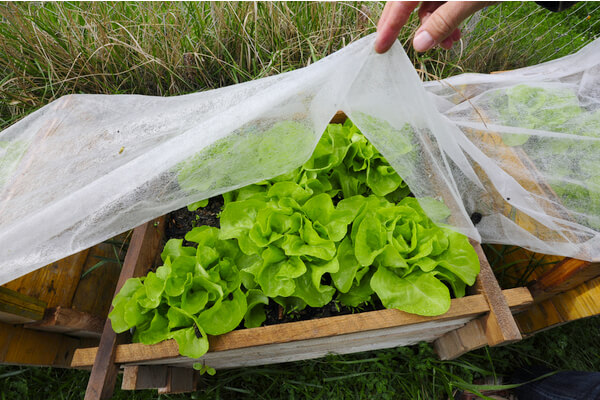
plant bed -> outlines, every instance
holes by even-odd
[[[78,349],[72,362],[72,367],[83,368],[93,366],[90,386],[98,393],[110,383],[102,366],[118,365],[127,366],[124,387],[133,389],[148,386],[147,377],[160,376],[153,387],[169,387],[162,384],[163,380],[173,379],[174,373],[199,364],[219,369],[250,365],[257,365],[322,357],[329,353],[348,353],[406,345],[422,341],[435,342],[439,354],[444,358],[455,357],[469,350],[486,344],[495,345],[521,339],[510,310],[521,309],[530,304],[531,298],[527,289],[519,288],[502,292],[494,278],[488,263],[479,244],[471,243],[481,266],[481,272],[465,297],[452,299],[446,312],[421,316],[394,309],[386,309],[300,321],[236,330],[216,336],[208,335],[209,351],[200,358],[181,357],[179,347],[173,339],[149,345],[137,343],[115,345],[115,339],[106,340],[107,344],[98,348]],[[162,250],[161,242],[154,239],[144,240],[145,235],[156,223],[151,222],[139,228],[139,243],[135,244],[137,238],[132,239],[132,247],[135,254],[128,258],[132,270],[145,264],[136,258],[154,259]],[[177,212],[166,217],[176,225],[182,225],[182,218]],[[135,367],[141,365],[160,365],[161,370]],[[131,271],[129,276],[123,275],[120,282],[131,276],[140,276],[145,274]],[[105,329],[105,335],[114,336],[109,321]],[[339,113],[332,122],[341,122],[345,117]],[[215,211],[209,203],[207,211],[212,215]],[[345,314],[349,310],[340,310],[339,314]],[[325,308],[324,315],[332,313]],[[162,391],[177,391],[173,388]]]

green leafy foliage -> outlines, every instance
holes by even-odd
[[[566,207],[577,212],[574,217],[581,223],[593,228],[600,228],[600,188],[597,171],[600,164],[600,140],[585,140],[586,137],[600,139],[600,112],[587,110],[581,106],[575,90],[545,86],[531,86],[521,84],[498,93],[494,96],[493,107],[499,114],[500,119],[505,125],[573,135],[573,140],[568,137],[557,137],[520,134],[504,134],[502,139],[504,143],[510,146],[522,146],[535,163]]]
[[[175,169],[180,187],[190,193],[204,192],[229,186],[232,181],[254,181],[268,175],[284,172],[290,163],[299,164],[310,155],[297,149],[308,149],[312,146],[313,135],[305,125],[294,121],[284,121],[271,124],[265,122],[265,126],[258,124],[249,124],[242,127],[228,136],[218,140],[177,165]],[[198,202],[191,204],[192,209],[200,206]],[[250,164],[254,168],[247,168]]]
[[[256,308],[261,299],[261,294],[257,289],[246,292],[241,291],[241,278],[239,272],[238,262],[245,257],[235,241],[225,241],[218,239],[218,229],[205,226],[192,229],[186,236],[186,240],[197,243],[197,247],[183,246],[181,239],[172,239],[168,241],[161,255],[164,264],[143,278],[129,279],[113,301],[114,310],[109,315],[115,332],[121,332],[135,327],[134,339],[145,344],[152,344],[171,338],[177,341],[181,354],[194,358],[202,356],[208,349],[207,334],[216,335],[233,330],[241,323],[248,311],[247,295],[250,297],[252,307]],[[250,318],[248,324],[255,324],[261,318],[249,313]]]
[[[184,246],[182,238],[167,241],[161,256],[164,264],[143,278],[129,280],[114,300],[114,309],[110,315],[115,330],[119,332],[135,327],[134,339],[149,344],[170,338],[177,340],[181,354],[195,358],[202,356],[208,349],[207,335],[217,335],[231,331],[242,323],[246,327],[259,327],[266,319],[264,308],[271,298],[290,312],[309,307],[322,307],[334,300],[348,307],[360,307],[377,296],[384,306],[422,315],[440,315],[450,307],[450,290],[458,297],[464,295],[465,286],[473,284],[479,269],[478,257],[465,236],[435,225],[425,213],[415,198],[408,197],[408,186],[351,122],[329,125],[310,159],[297,169],[280,176],[224,194],[224,208],[220,215],[220,229],[204,226],[192,229],[184,238],[197,246]],[[447,206],[433,199],[425,199],[424,203],[440,220],[450,215]],[[184,187],[202,177],[188,164],[181,170],[180,183]],[[212,158],[224,157],[216,151],[230,151],[223,143],[212,147]],[[276,148],[274,133],[261,138],[261,144]],[[278,140],[285,141],[299,134],[292,132]],[[408,150],[410,137],[401,139]],[[206,205],[203,201],[189,206],[195,208]]]

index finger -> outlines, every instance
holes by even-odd
[[[398,36],[401,29],[407,22],[412,12],[417,6],[420,3],[417,1],[401,1],[397,2],[387,2],[377,27],[377,37],[375,43],[375,51],[379,53],[384,53],[389,50]]]

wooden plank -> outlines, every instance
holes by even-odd
[[[169,373],[167,366],[156,366],[125,366],[123,370],[122,390],[132,390],[155,389],[162,388],[167,386],[168,373]]]
[[[572,321],[594,315],[596,315],[598,311],[597,296],[595,299],[590,292],[589,292],[586,284],[583,284],[576,288],[570,290],[552,298],[552,301],[557,310],[565,321]]]
[[[447,333],[434,342],[434,348],[441,360],[448,360],[456,358],[467,352],[487,345],[487,340],[486,333],[482,319],[474,319],[460,328]]]
[[[20,325],[12,325],[0,323],[0,331],[2,334],[0,337],[0,364],[26,365],[70,367],[72,356],[76,348],[80,347],[80,341],[76,338],[72,338],[56,333],[29,330]]]
[[[540,303],[536,304],[528,310],[515,316],[515,318],[520,330],[524,336],[529,336],[534,333],[541,331],[551,326],[557,326],[566,322],[556,308],[551,300],[547,300]]]
[[[489,307],[483,295],[475,295],[452,300],[451,309],[444,315],[433,317],[424,317],[392,309],[376,311],[282,324],[249,329],[236,330],[216,337],[209,337],[210,345],[210,352],[219,352],[237,349],[244,349],[271,344],[283,343],[320,338],[324,338],[363,332],[371,332],[381,329],[420,324],[433,321],[447,321],[465,318],[469,319],[489,311]],[[118,346],[115,359],[116,363],[141,362],[179,357],[178,345],[172,339],[153,345],[145,345],[137,343],[122,345]],[[510,307],[519,307],[531,302],[531,296],[526,288],[519,288],[502,291]],[[97,352],[97,348],[77,349],[72,363],[72,367],[89,367],[93,362]]]
[[[16,324],[36,321],[42,319],[43,317],[46,306],[45,302],[4,287],[0,287],[0,321],[7,323]]]
[[[87,274],[79,280],[73,298],[71,308],[77,310],[101,317],[106,318],[110,307],[115,289],[121,270],[121,266],[116,262],[107,262]],[[102,260],[112,259],[117,260],[117,255],[121,258],[124,251],[121,246],[107,243],[100,243],[92,248],[82,270],[84,273],[92,268]],[[112,241],[127,242],[131,236],[129,232],[117,236],[111,239]]]
[[[563,324],[571,321],[600,314],[600,302],[596,299],[600,298],[600,277],[580,285],[576,288],[572,289],[549,298],[536,304],[526,311],[517,315],[516,319],[520,329],[524,335],[531,335]]]
[[[411,345],[421,342],[431,342],[445,333],[460,327],[473,318],[466,317],[444,321],[432,321],[414,325],[402,326],[313,339],[300,340],[282,343],[269,344],[247,348],[239,348],[216,352],[210,352],[198,359],[192,359],[178,355],[167,359],[143,362],[147,365],[151,364],[170,365],[191,368],[197,361],[216,369],[234,368],[303,360],[323,357],[329,354],[347,354]]]
[[[97,316],[68,308],[56,307],[47,309],[42,320],[29,324],[25,325],[25,328],[43,331],[48,331],[67,334],[72,336],[100,338],[104,326],[105,320]]]
[[[576,259],[567,258],[554,266],[551,270],[539,277],[529,285],[530,290],[536,301],[541,301],[559,293],[572,289],[600,275],[600,263],[594,263]]]
[[[158,394],[170,394],[190,392],[195,390],[197,383],[197,374],[195,370],[191,368],[185,368],[161,366],[124,366],[122,389],[127,390],[158,389]]]
[[[447,360],[456,358],[465,353],[471,351],[489,344],[489,320],[487,315],[469,322],[465,326],[453,331],[447,333],[434,342],[434,348],[442,360]],[[528,299],[519,306],[510,307],[512,313],[518,312],[528,308],[533,304],[533,299],[529,293]],[[493,326],[493,329],[501,329],[501,326]],[[495,345],[507,343],[505,342],[496,343]],[[513,320],[517,327],[516,321]]]
[[[481,267],[478,282],[489,305],[490,310],[483,320],[487,339],[487,343],[491,346],[513,342],[522,339],[520,332],[510,310],[509,305],[498,284],[491,268],[480,245],[472,240],[471,241],[479,257]]]
[[[398,310],[384,310],[347,315],[261,327],[249,329],[236,330],[222,335],[209,337],[210,345],[210,351],[214,352],[265,345],[275,343],[285,343],[302,340],[366,331],[370,331],[390,327],[416,324],[429,321],[439,321],[479,315],[485,313],[489,308],[482,294],[453,300],[450,310],[445,315],[434,317],[424,317],[406,313]],[[153,345],[145,345],[137,343],[118,346],[116,362],[121,363],[174,357],[179,355],[178,347],[174,340],[169,340]],[[79,349],[73,361],[73,367],[82,367],[92,365],[97,349]]]
[[[158,394],[173,394],[191,392],[195,390],[196,384],[197,372],[191,368],[168,367],[167,381],[167,385],[158,389]]]
[[[154,251],[158,251],[164,231],[164,225],[165,216],[146,223],[135,229],[132,237],[119,279],[116,286],[115,295],[121,288],[128,278],[145,275],[152,264],[156,256]],[[85,400],[105,399],[112,397],[116,380],[117,370],[115,363],[115,349],[117,342],[117,335],[113,330],[108,318],[105,323],[102,335],[86,391]]]
[[[81,273],[83,265],[86,261],[89,250],[88,249],[55,262],[12,281],[2,285],[7,288],[38,299],[38,300],[46,302],[48,307],[70,307]]]

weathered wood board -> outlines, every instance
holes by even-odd
[[[38,299],[15,291],[4,287],[0,286],[0,322],[15,324],[33,322],[43,318],[46,306],[45,302]]]
[[[50,308],[46,310],[43,319],[23,326],[28,329],[68,334],[69,336],[93,338],[99,339],[101,335],[105,320],[105,318],[101,318],[97,316],[68,308],[58,307],[54,308]]]
[[[100,259],[94,256],[116,259],[112,245],[102,243],[25,275],[0,287],[0,293],[12,293],[27,301],[36,311],[28,319],[4,321],[9,323],[0,323],[0,364],[52,366],[68,367],[74,350],[78,347],[98,345],[98,327],[99,319],[104,323],[120,271],[119,265],[115,262],[108,262],[82,279],[82,272],[96,264]],[[125,239],[127,234],[117,236],[119,240]],[[17,323],[32,323],[27,325],[13,325]],[[83,338],[78,340],[75,336]]]
[[[236,330],[226,334],[209,338],[210,350],[203,358],[208,365],[217,368],[229,368],[237,366],[253,365],[313,358],[332,353],[348,353],[411,344],[423,341],[432,341],[447,332],[462,326],[469,321],[488,312],[490,309],[484,295],[474,295],[452,300],[452,306],[446,314],[434,317],[424,317],[391,309],[281,324],[249,329]],[[158,364],[172,364],[190,366],[196,361],[180,356],[177,345],[172,339],[155,345],[125,344],[117,346],[114,363],[147,365]],[[502,291],[509,307],[523,307],[533,301],[526,287]],[[77,349],[71,365],[78,368],[91,366],[96,356],[97,348]]]
[[[568,322],[597,315],[600,315],[600,276],[574,288],[561,293],[535,304],[530,308],[514,317],[523,335],[528,336],[538,332],[562,325]]]

